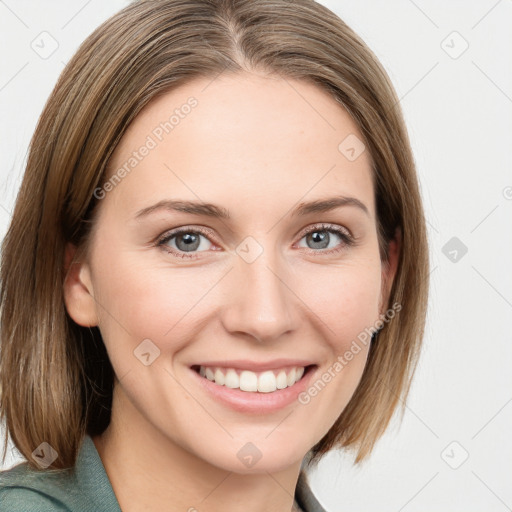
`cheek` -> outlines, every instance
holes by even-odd
[[[164,262],[148,265],[145,260],[149,258],[143,252],[117,253],[116,259],[112,253],[105,251],[101,257],[110,264],[96,265],[95,278],[96,282],[95,291],[99,305],[100,329],[112,359],[128,364],[131,359],[120,359],[129,356],[143,340],[149,339],[163,352],[171,353],[179,351],[188,342],[195,325],[201,323],[201,318],[211,312],[208,308],[212,309],[216,307],[206,293],[214,287],[226,270],[219,267],[205,271],[199,268],[184,268],[172,267]]]
[[[381,274],[380,259],[367,259],[366,260],[333,267],[319,267],[315,272],[311,272],[302,280],[300,296],[306,305],[322,320],[326,334],[326,339],[330,340],[334,347],[341,349],[362,331],[373,325],[378,318],[379,312],[379,301],[381,290]]]
[[[319,422],[318,432],[327,432],[343,411],[352,397],[361,379],[365,366],[370,346],[371,332],[369,328],[373,326],[378,316],[378,309],[381,279],[379,259],[368,259],[364,263],[350,264],[320,271],[311,276],[307,285],[301,288],[304,299],[314,313],[318,320],[316,324],[326,351],[322,366],[308,388],[297,399]]]

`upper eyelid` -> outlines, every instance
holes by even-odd
[[[158,244],[158,242],[164,241],[184,232],[195,232],[206,237],[207,234],[213,237],[214,231],[209,228],[204,227],[192,226],[184,226],[182,227],[174,228],[166,231],[161,235],[158,236],[156,240]]]
[[[346,227],[345,226],[333,223],[319,222],[321,223],[311,225],[306,227],[299,231],[299,234],[306,233],[309,231],[316,229],[320,230],[324,230],[328,231],[330,229],[345,231],[349,236],[353,236],[351,230]]]

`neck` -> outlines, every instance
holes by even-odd
[[[246,512],[294,512],[294,495],[300,469],[300,461],[279,472],[264,471],[260,473],[242,474],[223,469],[209,463],[185,447],[181,446],[150,424],[138,413],[129,400],[120,393],[114,393],[111,422],[103,434],[93,439],[119,504],[123,512],[133,512],[143,510],[165,510],[169,512],[234,512],[242,509]],[[119,416],[118,411],[123,411],[123,418]]]

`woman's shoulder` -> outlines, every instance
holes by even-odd
[[[0,510],[12,512],[69,512],[69,509],[61,499],[66,497],[66,492],[69,487],[69,477],[67,473],[59,472],[49,472],[45,470],[34,470],[25,461],[5,471],[0,471]]]
[[[295,499],[302,512],[326,512],[326,511],[317,499],[311,489],[307,473],[302,469],[301,469],[298,480],[295,493]]]
[[[96,512],[100,510],[107,512],[121,512],[120,508],[101,460],[91,437],[85,435],[74,466],[68,469],[35,469],[26,462],[21,463],[6,471],[0,471],[0,511],[19,512]]]

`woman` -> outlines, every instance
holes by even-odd
[[[341,447],[355,451],[357,464],[366,458],[386,428],[399,400],[406,398],[420,349],[428,294],[428,248],[422,204],[408,137],[392,85],[372,52],[336,15],[312,0],[147,0],[133,3],[105,22],[83,43],[60,77],[37,126],[9,231],[4,239],[1,272],[1,413],[12,441],[27,461],[0,476],[0,505],[7,510],[167,510],[322,511],[308,486],[306,473],[327,451]]]

